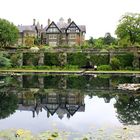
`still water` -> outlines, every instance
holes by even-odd
[[[116,127],[119,127],[125,125],[138,125],[140,122],[140,96],[139,92],[122,91],[117,89],[117,85],[124,83],[140,83],[140,78],[133,75],[102,75],[66,76],[40,75],[21,75],[15,76],[5,75],[1,75],[0,78],[0,130],[12,128],[18,129],[21,128],[25,129],[30,130],[34,133],[42,132],[48,130],[53,130],[56,128],[60,130],[70,131],[75,132],[88,132],[93,129],[97,129],[102,127],[106,127],[112,130]]]

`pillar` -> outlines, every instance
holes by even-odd
[[[114,56],[114,54],[111,50],[109,53],[109,63],[111,63],[111,60]]]
[[[40,77],[39,75],[38,79],[39,83],[39,87],[42,88],[44,88],[44,77],[42,76]]]
[[[38,64],[40,66],[44,65],[44,53],[40,53],[39,55],[39,59]]]
[[[134,55],[133,64],[133,68],[135,69],[139,69],[140,68],[139,63],[139,56],[138,52],[136,53],[135,51]]]
[[[23,53],[19,53],[19,58],[18,63],[19,67],[22,67],[23,65]]]

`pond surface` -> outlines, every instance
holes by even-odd
[[[81,133],[90,131],[94,129],[105,127],[110,131],[118,127],[125,125],[139,125],[140,121],[140,91],[135,92],[117,90],[117,85],[124,83],[140,83],[140,78],[133,75],[109,75],[105,74],[105,75],[70,76],[63,76],[41,75],[23,75],[15,76],[1,75],[0,78],[0,130],[12,128],[18,129],[21,128],[25,129],[30,130],[34,133],[42,132],[48,130],[52,130],[56,129]]]

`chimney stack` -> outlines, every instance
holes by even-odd
[[[51,21],[52,20],[48,19],[48,27],[50,25]]]
[[[69,25],[71,22],[71,18],[69,18],[68,21]]]
[[[36,19],[33,19],[33,24],[35,27],[36,21]]]
[[[43,24],[41,24],[41,29],[43,29]]]

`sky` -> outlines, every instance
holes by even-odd
[[[140,13],[140,0],[0,0],[0,18],[3,18],[8,20],[16,25],[31,25],[33,22],[34,17],[40,24],[43,24],[44,28],[47,24],[48,18],[49,18],[57,23],[62,16],[65,20],[67,23],[67,19],[70,18],[78,25],[86,25],[86,39],[90,38],[91,36],[94,38],[102,37],[104,36],[106,32],[110,32],[112,36],[115,36],[115,30],[117,26],[122,15],[132,12],[135,13]]]

